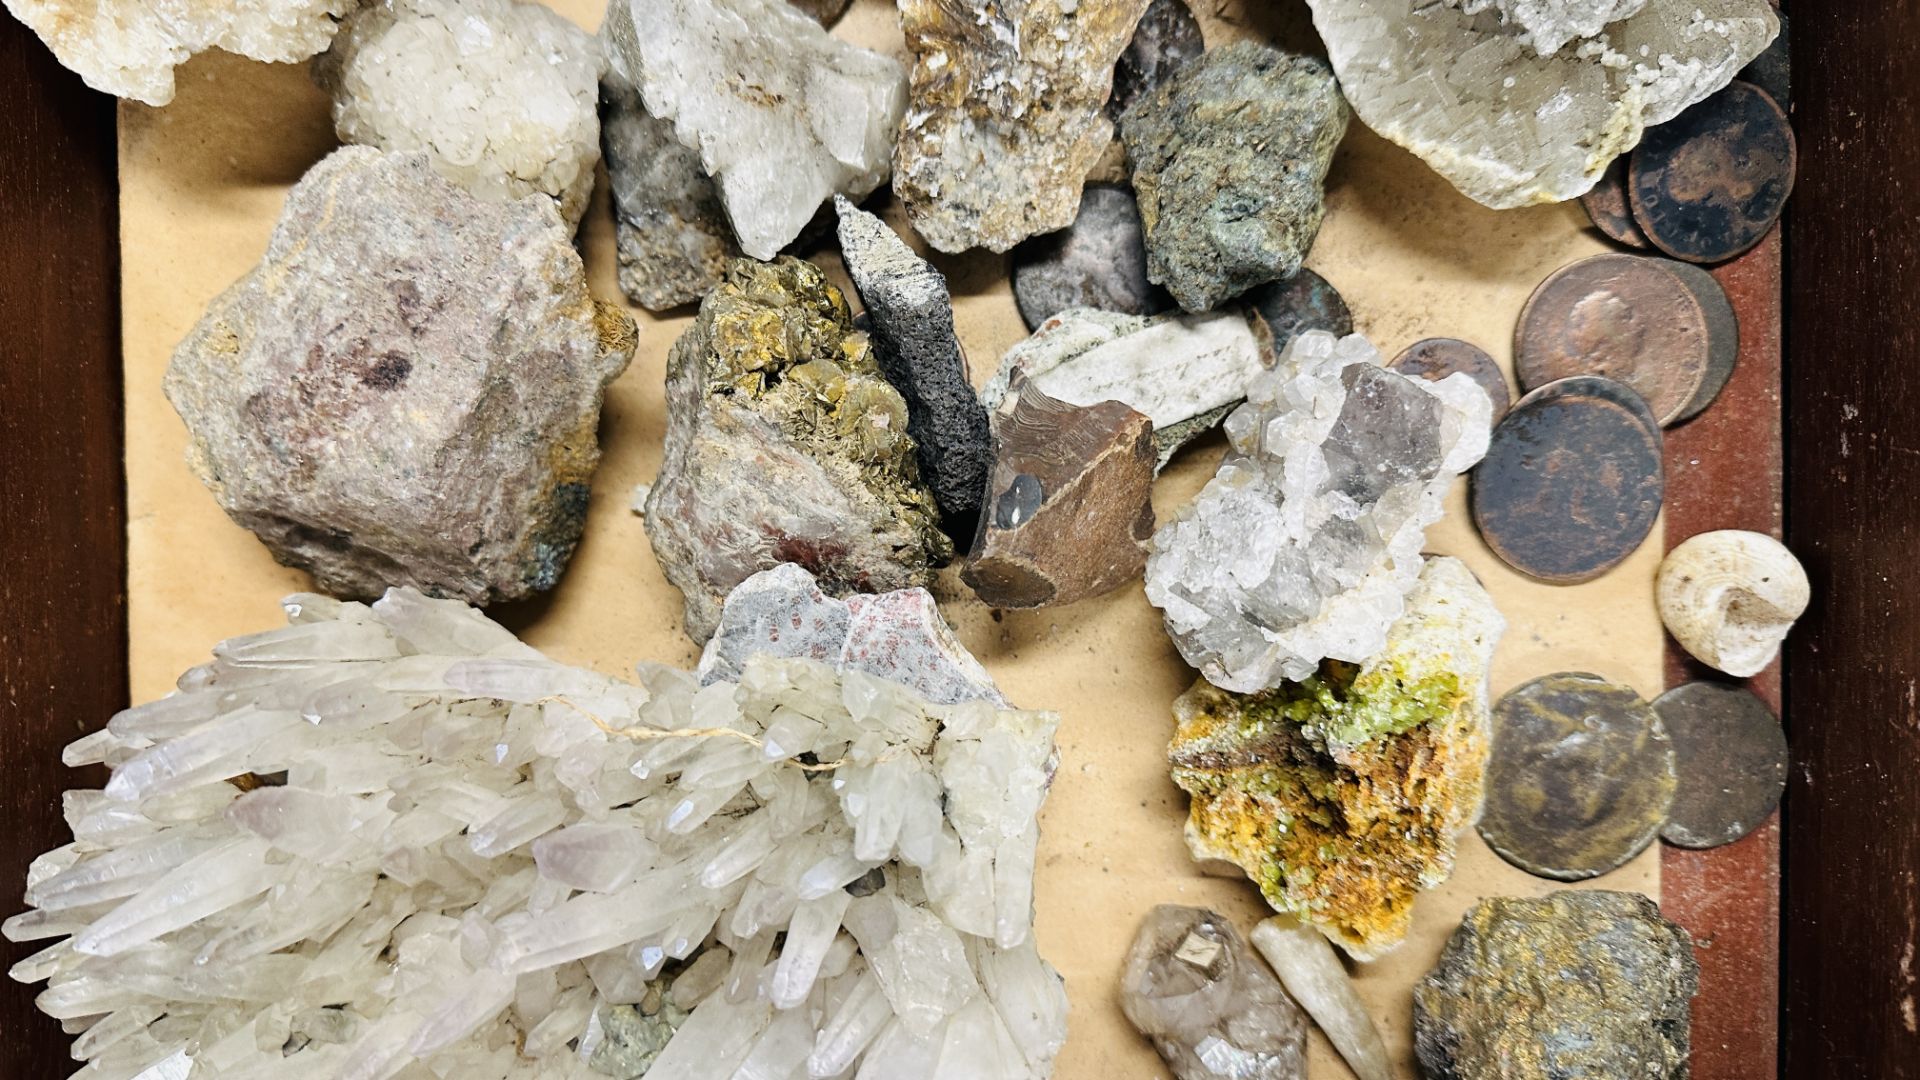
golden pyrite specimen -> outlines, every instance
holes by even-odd
[[[1505,623],[1465,564],[1447,557],[1427,560],[1403,616],[1392,625],[1385,650],[1360,666],[1328,660],[1317,675],[1253,694],[1230,693],[1202,680],[1174,703],[1178,727],[1169,749],[1173,780],[1193,797],[1186,839],[1196,860],[1232,862],[1248,872],[1273,907],[1314,924],[1358,959],[1371,959],[1400,943],[1409,929],[1412,901],[1450,875],[1458,836],[1478,815],[1487,750],[1488,663]]]

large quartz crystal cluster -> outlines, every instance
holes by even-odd
[[[601,60],[596,39],[543,5],[519,0],[391,0],[360,10],[345,21],[331,48],[315,64],[315,79],[332,94],[335,125],[341,139],[399,151],[425,151],[441,173],[487,197],[510,200],[538,191],[557,198],[567,221],[577,223],[587,206],[599,157],[598,84]]]
[[[1424,530],[1442,516],[1442,499],[1453,478],[1479,460],[1488,445],[1490,401],[1469,377],[1457,374],[1438,382],[1407,378],[1379,366],[1379,355],[1364,338],[1313,331],[1294,338],[1274,370],[1257,375],[1247,390],[1248,401],[1225,421],[1232,449],[1202,493],[1154,536],[1147,571],[1147,596],[1164,613],[1166,627],[1185,658],[1221,688],[1248,693],[1315,674],[1324,658],[1361,664],[1379,652],[1420,571]]]
[[[47,982],[39,1007],[74,1026],[86,1077],[370,1077],[551,1080],[838,1076],[1044,1078],[1064,1037],[1062,981],[1037,954],[1031,935],[1037,812],[1047,787],[1056,717],[973,702],[933,705],[897,684],[809,660],[756,657],[732,680],[701,686],[689,672],[646,666],[638,684],[551,662],[466,606],[398,589],[371,607],[305,595],[287,601],[292,626],[225,642],[168,697],[126,712],[68,749],[67,763],[110,766],[106,789],[68,791],[64,811],[76,838],[31,864],[25,912],[3,924],[12,941],[59,939],[12,968],[14,979]]]
[[[1468,196],[1493,208],[1569,200],[1589,190],[1615,157],[1637,145],[1645,128],[1664,122],[1726,84],[1775,37],[1780,20],[1765,0],[1349,0],[1307,0],[1347,100],[1371,129],[1418,155]]]

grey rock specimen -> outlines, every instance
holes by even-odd
[[[787,0],[791,5],[805,13],[824,26],[830,26],[842,16],[850,4],[852,0]]]
[[[865,335],[854,330],[844,296],[813,265],[784,256],[771,264],[741,258],[702,303],[698,320],[675,344],[668,360],[666,457],[645,502],[645,525],[665,574],[684,593],[686,629],[696,641],[705,642],[717,625],[726,593],[759,571],[790,561],[806,568],[831,595],[887,591],[925,585],[953,552],[931,496],[921,484],[904,401],[882,376]]]
[[[486,201],[440,177],[424,154],[403,155],[347,146],[319,163],[291,190],[262,264],[219,296],[174,354],[164,388],[192,434],[188,460],[232,519],[255,532],[282,562],[309,570],[323,590],[367,597],[399,584],[477,604],[525,597],[555,584],[580,536],[598,456],[597,429],[604,387],[627,366],[636,341],[632,319],[588,295],[581,259],[551,198]]]
[[[1162,904],[1148,913],[1129,952],[1120,990],[1122,1008],[1133,1025],[1151,1040],[1178,1080],[1306,1080],[1306,1018],[1228,920],[1211,910]]]
[[[1420,572],[1425,528],[1441,518],[1443,496],[1454,478],[1485,455],[1491,406],[1484,392],[1463,373],[1435,383],[1405,377],[1381,367],[1379,355],[1364,338],[1312,331],[1295,339],[1275,368],[1252,381],[1247,401],[1225,421],[1231,447],[1213,481],[1153,537],[1147,572],[1147,598],[1164,611],[1166,628],[1185,658],[1220,688],[1248,693],[1313,676],[1324,658],[1360,663],[1380,652]]]
[[[1146,251],[1138,208],[1131,189],[1123,185],[1090,184],[1083,191],[1077,215],[1069,228],[1026,241],[1014,251],[1010,274],[1017,305],[1029,330],[1037,330],[1045,321],[1070,308],[1083,307],[1134,315],[1152,315],[1171,306],[1171,300],[1148,279]]]
[[[1176,72],[1206,52],[1202,31],[1186,0],[1152,0],[1116,66],[1112,94],[1106,106],[1107,116],[1115,122],[1136,99],[1162,84]]]
[[[741,255],[717,188],[704,169],[699,152],[676,141],[672,124],[649,115],[638,91],[620,77],[609,74],[601,83],[603,108],[602,133],[604,155],[611,184],[621,288],[632,301],[655,312],[700,300],[717,284],[729,263]]]
[[[843,671],[857,671],[906,686],[928,700],[942,704],[981,699],[1006,708],[1008,703],[979,662],[958,641],[926,589],[912,588],[877,594],[853,594],[843,601],[826,595],[803,567],[788,563],[754,574],[728,593],[718,627],[705,646],[697,671],[702,685],[739,680],[749,657],[761,654],[817,660]]]
[[[699,150],[706,173],[714,179],[742,250],[757,259],[770,259],[802,232],[823,202],[836,193],[861,199],[889,178],[895,134],[906,106],[906,73],[893,58],[840,41],[784,0],[611,0],[601,32],[611,73],[639,89],[649,113],[672,123],[678,140]]]
[[[1262,921],[1250,934],[1251,942],[1272,967],[1290,996],[1300,1004],[1327,1036],[1359,1080],[1394,1080],[1383,1039],[1326,936],[1287,916],[1275,916]]]
[[[1299,269],[1321,226],[1325,175],[1348,122],[1347,106],[1326,64],[1249,41],[1215,49],[1133,104],[1121,118],[1121,131],[1146,234],[1150,276],[1190,312],[1206,311],[1258,284],[1289,276]]]
[[[1105,0],[1099,3],[1074,3],[1061,0],[900,0],[902,23],[914,61],[910,102],[895,154],[895,190],[906,205],[915,230],[935,248],[952,253],[980,246],[1001,253],[1029,236],[1055,231],[1071,223],[1087,173],[1112,140],[1112,124],[1102,112],[1111,90],[1116,61],[1131,38],[1149,0]]]
[[[1687,932],[1664,918],[1653,901],[1639,894],[1605,891],[1561,891],[1539,898],[1488,898],[1475,905],[1451,937],[1437,965],[1414,989],[1415,1049],[1427,1080],[1558,1080],[1569,1077],[1631,1077],[1649,1080],[1685,1080],[1690,1050],[1690,1001],[1697,991],[1698,969]]]
[[[1014,381],[1024,380],[1047,395],[1070,404],[1088,406],[1113,399],[1145,415],[1153,422],[1158,461],[1162,467],[1178,447],[1217,425],[1263,369],[1261,346],[1243,316],[1229,311],[1196,316],[1169,315],[1150,318],[1080,308],[1067,310],[1044,323],[1035,334],[1009,351],[980,395],[989,409],[999,409]]]
[[[993,458],[988,416],[970,382],[967,362],[954,330],[951,296],[943,274],[917,255],[886,223],[837,196],[838,234],[846,266],[865,307],[875,355],[884,376],[900,392],[908,407],[908,430],[916,443],[921,473],[941,511],[944,528],[962,546],[972,540]]]

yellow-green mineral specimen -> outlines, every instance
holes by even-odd
[[[1488,664],[1505,622],[1466,565],[1449,558],[1430,558],[1382,652],[1359,666],[1328,660],[1314,676],[1248,695],[1222,690],[1201,679],[1174,703],[1177,729],[1169,749],[1173,780],[1192,796],[1186,837],[1195,859],[1236,863],[1253,878],[1272,907],[1314,924],[1358,959],[1371,959],[1398,944],[1407,935],[1414,898],[1446,879],[1454,863],[1457,834],[1478,816],[1487,751]]]

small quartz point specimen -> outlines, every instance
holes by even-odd
[[[292,626],[226,641],[167,698],[123,712],[70,749],[68,760],[111,769],[105,790],[68,792],[68,820],[79,840],[38,859],[28,873],[27,912],[4,923],[8,939],[62,938],[12,976],[48,984],[37,1003],[73,1028],[87,1076],[422,1077],[578,1080],[593,1076],[722,1077],[1046,1078],[1065,1037],[1067,996],[1033,941],[1033,871],[1058,717],[977,700],[939,705],[894,682],[804,659],[755,655],[731,678],[702,686],[692,673],[649,664],[635,683],[551,661],[466,605],[396,588],[372,606],[301,595],[286,602]],[[281,773],[275,785],[236,785],[247,774]]]
[[[1112,139],[1113,127],[1102,111],[1111,91],[1115,65],[1150,0],[1104,0],[1095,4],[1053,0],[900,0],[902,24],[914,61],[910,101],[895,150],[894,190],[903,200],[915,230],[935,248],[951,253],[981,246],[1002,253],[1029,236],[1056,231],[1072,223],[1086,177]]]
[[[1135,1027],[1148,1037],[1179,1080],[1306,1080],[1306,1017],[1226,918],[1207,909],[1161,904],[1147,914],[1130,950],[1120,989],[1122,1009]]]
[[[1149,318],[1076,307],[1047,320],[1032,336],[1009,350],[980,396],[989,409],[1001,409],[1014,382],[1023,381],[1046,395],[1071,405],[1092,406],[1112,399],[1146,415],[1153,423],[1158,464],[1163,466],[1177,448],[1215,426],[1246,393],[1248,385],[1264,370],[1261,347],[1245,316],[1229,311],[1196,316],[1171,315]]]
[[[1467,196],[1496,210],[1576,198],[1592,188],[1615,158],[1638,144],[1646,128],[1665,122],[1725,85],[1776,36],[1780,22],[1766,0],[1445,0],[1307,0],[1335,71],[1354,110],[1371,129],[1420,157]]]
[[[1245,402],[1225,422],[1231,448],[1211,482],[1152,539],[1147,575],[1147,598],[1164,612],[1166,628],[1186,660],[1221,688],[1247,693],[1316,675],[1324,658],[1360,664],[1379,653],[1420,573],[1424,530],[1442,516],[1442,500],[1453,479],[1480,459],[1488,446],[1491,402],[1465,373],[1436,382],[1408,378],[1380,366],[1380,355],[1364,338],[1311,331],[1293,339],[1274,369],[1253,379]]]
[[[1632,1077],[1653,1080],[1682,1080],[1689,1075],[1690,1001],[1697,991],[1699,971],[1688,932],[1663,917],[1653,900],[1633,892],[1558,891],[1539,898],[1487,898],[1474,905],[1450,938],[1435,968],[1413,989],[1415,1048],[1424,1076],[1444,1080],[1497,1076],[1507,1080],[1556,1080],[1567,1077]]]
[[[1338,1050],[1358,1080],[1394,1080],[1383,1039],[1326,936],[1286,916],[1276,916],[1263,921],[1250,933],[1251,942],[1277,973],[1287,992],[1312,1018]]]
[[[988,415],[970,382],[967,362],[954,329],[951,296],[944,275],[920,257],[881,219],[837,195],[838,233],[846,268],[865,307],[874,355],[884,376],[903,396],[908,410],[908,430],[917,445],[921,474],[940,509],[945,530],[961,545],[972,540],[994,455]]]
[[[552,198],[488,201],[440,177],[427,156],[347,146],[320,162],[292,189],[260,266],[218,296],[172,357],[164,388],[190,432],[189,462],[232,519],[256,533],[281,562],[310,571],[322,589],[344,596],[375,596],[394,583],[478,603],[522,598],[554,586],[580,536],[598,457],[597,429],[604,389],[628,364],[637,339],[632,319],[588,295],[583,265]]]
[[[665,575],[684,593],[686,630],[699,643],[712,635],[727,592],[759,571],[787,562],[803,565],[833,595],[923,587],[953,553],[932,497],[921,481],[904,400],[883,377],[865,334],[854,330],[845,298],[814,265],[784,256],[771,264],[737,259],[669,354],[667,380],[668,421],[663,465],[645,503],[645,525]]]
[[[563,217],[577,226],[591,194],[600,145],[596,87],[603,61],[594,37],[543,5],[515,0],[388,0],[348,16],[329,50],[314,62],[315,81],[332,96],[335,128],[341,140],[396,151],[425,152],[440,173],[487,198],[507,200],[538,192],[558,199]]]
[[[1349,111],[1332,74],[1319,59],[1293,55],[1251,41],[1212,50],[1130,105],[1119,123],[1146,236],[1150,277],[1189,312],[1207,311],[1261,283],[1285,278],[1299,269],[1318,232],[1324,215],[1324,181],[1334,153],[1346,130]]]
[[[611,72],[602,79],[602,135],[615,215],[620,286],[629,299],[651,311],[662,311],[700,300],[719,282],[730,262],[741,255],[716,184],[707,174],[698,151],[678,143],[671,124],[648,115],[638,90]]]
[[[648,113],[672,124],[678,141],[699,151],[706,173],[713,178],[742,250],[756,259],[769,260],[803,231],[821,205],[836,192],[860,200],[888,179],[895,133],[906,106],[906,75],[896,60],[833,38],[819,24],[782,0],[611,0],[601,32],[611,76],[639,90]]]
[[[214,48],[269,62],[301,61],[326,49],[336,33],[338,20],[359,6],[360,0],[167,0],[5,0],[6,9],[45,41],[62,64],[78,73],[93,89],[159,107],[172,101],[175,89],[174,69],[196,54]]]
[[[994,422],[995,463],[987,491],[989,499],[963,577],[984,602],[997,607],[1022,608],[1069,604],[1110,591],[1137,577],[1145,566],[1145,544],[1154,527],[1151,493],[1155,459],[1150,418],[1115,400],[1091,406],[1067,405],[1024,383],[1016,396],[1003,402]]]
[[[703,684],[736,680],[754,655],[804,658],[829,664],[839,671],[856,671],[905,686],[929,700],[944,705],[979,699],[1004,707],[1007,702],[979,662],[960,644],[927,591],[916,587],[879,594],[854,594],[843,600],[826,595],[804,568],[787,562],[749,577],[727,595],[718,628],[707,643],[696,671]]]
[[[1360,666],[1329,660],[1313,676],[1250,695],[1224,691],[1202,679],[1175,702],[1176,731],[1169,749],[1173,780],[1192,797],[1186,835],[1191,854],[1203,863],[1238,865],[1253,879],[1273,908],[1315,926],[1358,959],[1374,959],[1405,938],[1417,894],[1445,882],[1454,865],[1458,835],[1480,812],[1488,749],[1488,666],[1505,622],[1465,564],[1447,557],[1428,560],[1402,614],[1375,655]]]

